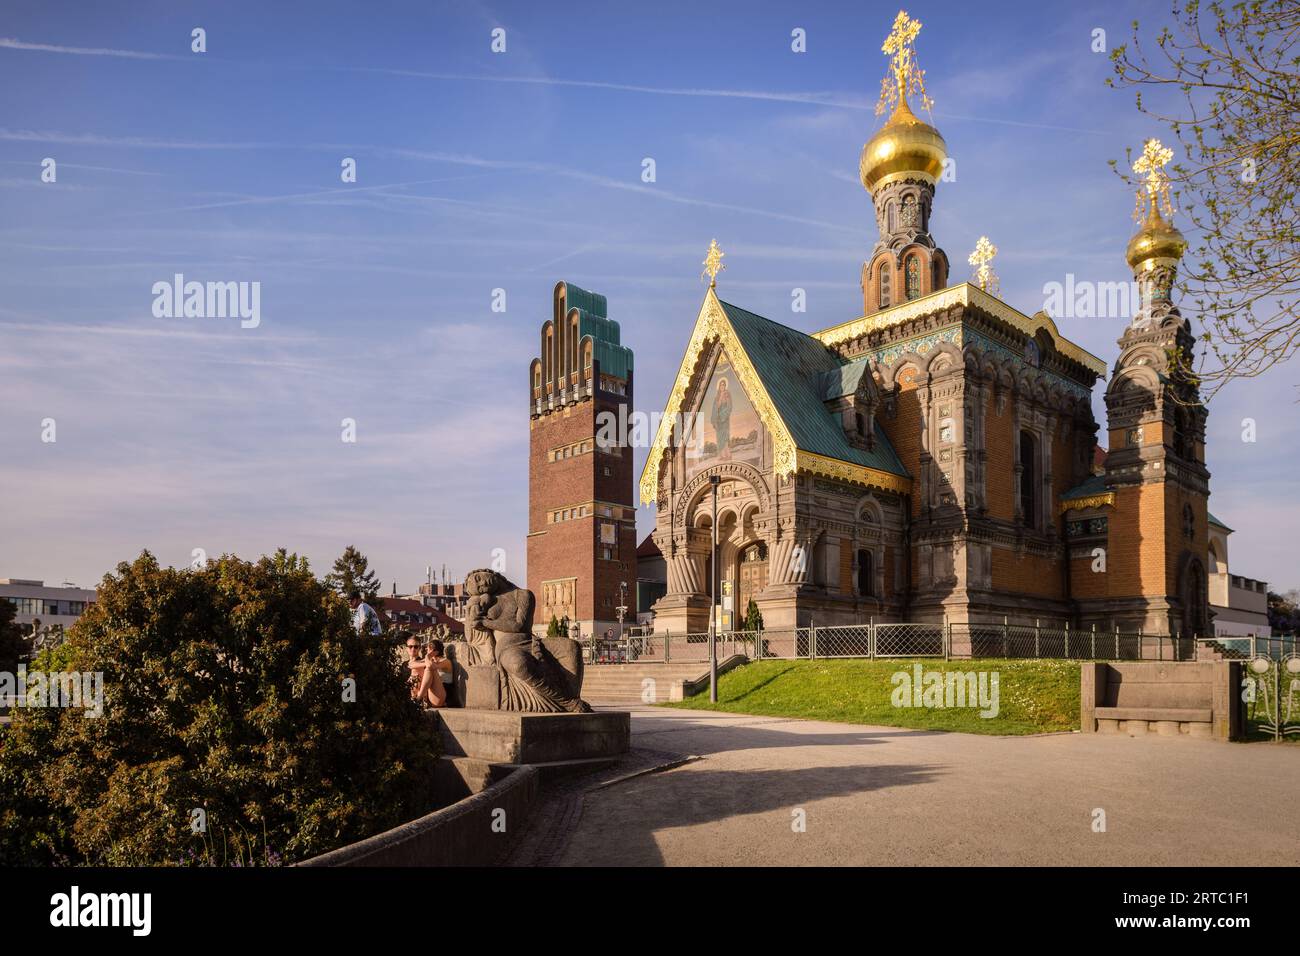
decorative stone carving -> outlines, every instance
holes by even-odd
[[[581,652],[576,642],[566,637],[539,640],[532,633],[535,598],[531,591],[517,587],[496,571],[481,569],[468,574],[465,587],[469,597],[465,622],[466,641],[450,644],[448,656],[467,672],[467,706],[483,706],[499,710],[546,713],[561,712],[587,713],[592,709],[579,696],[582,678]]]

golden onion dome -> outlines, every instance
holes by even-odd
[[[934,127],[922,121],[913,114],[904,97],[900,96],[896,108],[888,121],[863,147],[860,162],[860,177],[865,188],[872,193],[879,187],[908,178],[920,179],[933,185],[937,183],[947,156],[945,140]]]
[[[1153,202],[1151,210],[1146,217],[1141,228],[1131,239],[1126,250],[1126,261],[1135,270],[1145,262],[1147,269],[1153,268],[1159,260],[1179,260],[1184,253],[1187,243],[1181,232],[1157,211]]]

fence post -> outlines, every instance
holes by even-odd
[[[1091,634],[1091,660],[1096,660],[1096,622],[1094,621],[1092,625]]]
[[[1040,621],[1036,617],[1035,621],[1034,652],[1034,657],[1037,658],[1041,657],[1040,650]]]
[[[810,618],[809,633],[809,659],[815,659],[817,655],[816,640],[816,629]]]
[[[1065,623],[1065,651],[1064,655],[1066,659],[1070,659],[1069,644],[1069,623],[1068,619]]]
[[[941,630],[941,642],[944,659],[948,661],[950,654],[950,625],[945,612],[943,616],[943,624]]]
[[[868,655],[869,659],[875,659],[876,655],[876,635],[874,621],[874,615],[869,617],[868,630]]]
[[[1009,656],[1008,645],[1009,630],[1008,621],[1008,617],[1004,615],[1004,622],[1002,632],[1003,658],[1007,658]]]
[[[666,629],[664,636],[664,660],[666,664],[670,661],[670,652],[671,632]]]
[[[1143,628],[1139,625],[1137,634],[1138,640],[1138,652],[1137,659],[1141,660],[1145,659],[1145,653],[1143,632]]]
[[[1114,637],[1115,641],[1115,649],[1114,660],[1120,660],[1119,628],[1118,621],[1115,624],[1115,633]]]

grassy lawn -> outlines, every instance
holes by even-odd
[[[996,735],[1078,730],[1080,719],[1080,667],[1077,661],[983,659],[975,661],[849,659],[845,660],[770,660],[754,662],[735,669],[719,677],[719,703],[710,705],[707,691],[686,700],[660,705],[683,708]],[[892,675],[904,671],[911,677],[918,662],[925,672],[998,673],[998,707],[996,717],[981,718],[980,707],[893,706],[892,698],[897,686]]]

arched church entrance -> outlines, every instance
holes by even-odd
[[[743,627],[748,606],[767,585],[768,565],[766,545],[762,542],[756,542],[742,548],[739,557],[737,574],[738,582],[738,599],[736,607],[736,627]]]

